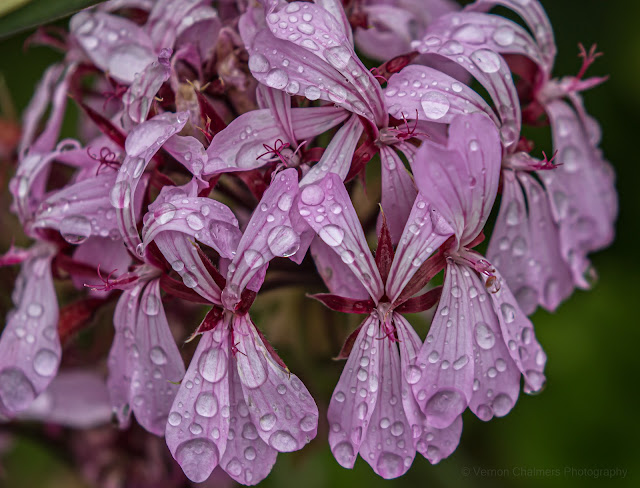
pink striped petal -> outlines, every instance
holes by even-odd
[[[297,377],[277,364],[266,347],[248,315],[234,316],[233,323],[234,337],[238,353],[236,357],[238,372],[247,405],[253,422],[261,439],[276,451],[289,452],[300,449],[317,435],[318,410],[316,404],[305,386]]]
[[[393,244],[399,243],[404,226],[407,221],[416,198],[417,194],[415,184],[406,169],[403,162],[395,151],[388,146],[383,146],[380,152],[382,171],[382,180],[381,184],[382,190],[381,201],[381,205],[387,220]]]
[[[472,346],[470,298],[468,294],[471,282],[468,271],[450,261],[447,265],[441,300],[435,314],[427,337],[416,359],[416,363],[422,371],[419,380],[411,386],[421,409],[426,416],[428,425],[441,429],[449,427],[453,422],[466,408],[472,397],[474,359]]]
[[[226,448],[229,432],[230,398],[232,359],[228,323],[220,323],[213,331],[205,332],[202,336],[173,403],[166,425],[166,440],[170,451],[189,479],[195,482],[205,481],[219,462]]]
[[[29,407],[36,397],[46,389],[57,373],[60,361],[61,349],[57,331],[59,310],[51,273],[51,263],[55,250],[44,245],[31,249],[29,258],[23,262],[12,296],[15,307],[9,312],[6,325],[0,338],[0,413],[10,417]]]
[[[375,408],[378,396],[377,389],[379,385],[381,366],[378,360],[380,356],[376,354],[378,343],[377,338],[380,334],[380,325],[379,318],[375,315],[370,315],[361,326],[353,347],[331,399],[328,411],[329,431],[329,442],[333,454],[338,463],[342,466],[349,469],[353,468],[364,435],[368,427]],[[370,387],[372,380],[376,388],[373,392]]]
[[[163,83],[169,79],[171,69],[170,62],[171,50],[163,50],[155,61],[146,66],[142,72],[136,74],[132,84],[122,98],[124,106],[125,113],[133,124],[139,124],[146,120],[154,98]]]
[[[384,293],[384,287],[383,283],[368,246],[363,230],[341,178],[333,173],[329,173],[324,179],[304,187],[301,192],[298,207],[300,213],[309,225],[327,245],[331,247],[358,278],[370,294],[373,299],[377,301]]]

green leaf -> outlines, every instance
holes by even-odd
[[[3,0],[0,9],[0,40],[8,37],[18,32],[36,27],[43,24],[52,22],[56,20],[70,15],[84,8],[100,3],[105,0],[7,0]],[[26,2],[21,8],[13,9]]]

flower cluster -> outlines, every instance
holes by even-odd
[[[578,287],[588,289],[593,272],[587,256],[612,242],[617,208],[613,171],[599,149],[600,129],[585,110],[579,93],[605,80],[583,76],[598,53],[580,48],[584,64],[576,76],[552,78],[556,46],[548,18],[537,0],[478,0],[462,9],[450,0],[397,1],[261,0],[257,3],[196,0],[112,0],[73,16],[68,33],[54,43],[65,51],[64,61],[47,69],[24,116],[17,169],[10,186],[14,211],[33,243],[29,249],[10,248],[0,264],[22,264],[13,296],[14,306],[0,340],[0,413],[8,417],[31,417],[82,427],[112,414],[123,429],[133,416],[146,431],[166,438],[167,447],[190,481],[204,482],[218,465],[239,483],[253,485],[268,476],[279,452],[297,451],[316,436],[319,411],[311,394],[280,358],[250,316],[251,305],[268,277],[271,262],[313,260],[329,292],[312,296],[333,310],[364,315],[364,321],[347,339],[338,357],[347,360],[328,407],[329,443],[338,464],[351,469],[358,454],[384,479],[403,475],[419,452],[434,465],[457,449],[466,408],[485,421],[508,414],[518,399],[521,377],[527,394],[543,388],[546,358],[528,316],[539,306],[552,311]],[[81,327],[87,310],[109,303],[116,300],[105,394],[88,373],[59,371],[63,343]],[[376,157],[381,162],[379,216],[369,224],[355,213],[352,190]],[[550,124],[554,157],[537,159],[521,128]],[[208,307],[201,324],[171,324],[164,309],[186,302]],[[61,317],[53,279],[70,281],[87,295]],[[59,139],[69,96],[81,107],[80,139]],[[424,343],[404,315],[435,308]],[[187,369],[173,334],[177,327],[183,339],[199,341]],[[81,391],[95,390],[93,405],[75,404],[73,384]],[[492,210],[496,218],[485,255],[474,248],[483,242]],[[523,24],[489,13],[495,5],[510,8]],[[384,63],[368,69],[355,50]],[[376,233],[377,249],[372,255],[367,238]],[[35,40],[54,42],[44,30]],[[443,286],[432,284],[442,270]]]

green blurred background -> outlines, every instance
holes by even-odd
[[[578,292],[553,315],[539,310],[533,318],[538,337],[548,356],[546,391],[536,397],[522,394],[515,408],[507,417],[483,423],[466,411],[461,445],[450,458],[433,467],[419,456],[406,476],[389,482],[378,478],[360,458],[353,471],[343,469],[332,459],[326,440],[326,420],[318,437],[302,452],[280,456],[272,474],[260,485],[267,487],[319,487],[480,486],[510,487],[565,486],[640,486],[640,422],[638,418],[640,343],[640,322],[637,309],[640,274],[638,251],[640,203],[640,174],[636,144],[640,142],[640,28],[640,3],[632,0],[543,0],[554,27],[559,51],[555,75],[575,74],[579,67],[577,42],[589,45],[596,42],[604,54],[589,71],[590,75],[610,74],[610,81],[586,94],[586,108],[603,125],[603,150],[617,170],[620,205],[617,240],[611,248],[592,257],[600,278],[592,292]],[[12,488],[86,487],[52,447],[22,438],[1,458],[0,485]],[[46,66],[60,56],[45,48],[33,48],[23,53],[24,34],[0,43],[0,68],[18,112],[24,108]],[[292,370],[299,372],[323,410],[343,365],[331,363],[327,358],[336,353],[329,346],[321,353],[295,352],[296,339],[278,343],[278,329],[268,334],[280,349]],[[626,476],[609,479],[587,469],[623,470]],[[2,301],[7,303],[13,282],[2,280]],[[308,303],[294,297],[294,305],[308,312]],[[3,252],[11,241],[6,233],[2,236]],[[6,214],[8,199],[3,196],[2,214]],[[2,227],[7,228],[7,217],[2,217]]]

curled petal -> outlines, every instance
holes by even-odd
[[[57,328],[59,310],[51,273],[51,261],[55,251],[44,246],[32,249],[32,255],[24,261],[13,292],[14,309],[9,313],[7,322],[0,340],[0,413],[10,417],[29,407],[36,397],[46,389],[57,373],[60,361],[61,349]]]
[[[195,482],[205,481],[219,462],[225,451],[229,435],[230,391],[231,372],[232,366],[231,349],[228,324],[221,323],[213,330],[203,334],[175,398],[166,423],[166,440],[170,451],[189,479]]]
[[[242,386],[245,401],[254,424],[261,439],[275,450],[281,452],[288,452],[299,450],[317,434],[318,411],[317,406],[304,384],[295,376],[278,364],[274,359],[248,316],[234,316],[233,322],[234,340],[238,341],[236,358],[239,376]]]
[[[413,392],[429,425],[440,429],[449,427],[466,408],[472,397],[474,366],[474,360],[471,336],[471,302],[469,291],[471,284],[468,271],[453,263],[448,263],[446,270],[443,291],[440,303],[436,311],[427,337],[416,359],[416,363],[422,371],[419,380],[412,385]]]
[[[298,208],[300,214],[326,244],[331,247],[358,278],[374,300],[379,300],[384,293],[384,286],[381,278],[370,251],[361,225],[350,198],[340,177],[333,173],[329,173],[325,178],[315,183],[305,186],[300,193]]]
[[[168,50],[162,52],[157,60],[146,66],[143,71],[135,75],[133,82],[127,91],[123,96],[122,100],[124,104],[126,114],[133,124],[138,124],[146,120],[148,114],[153,100],[163,83],[169,79],[171,69],[169,59],[172,51]]]
[[[168,152],[197,178],[201,177],[204,168],[208,160],[207,154],[202,144],[194,136],[184,136],[174,135],[168,139],[163,148]]]
[[[338,463],[342,466],[349,469],[353,468],[359,450],[377,403],[381,366],[379,359],[380,355],[374,354],[380,341],[376,340],[380,333],[380,324],[378,316],[373,313],[361,326],[351,352],[343,370],[339,381],[333,393],[328,411],[329,430],[329,442],[333,454]],[[370,387],[373,381],[374,389]]]

